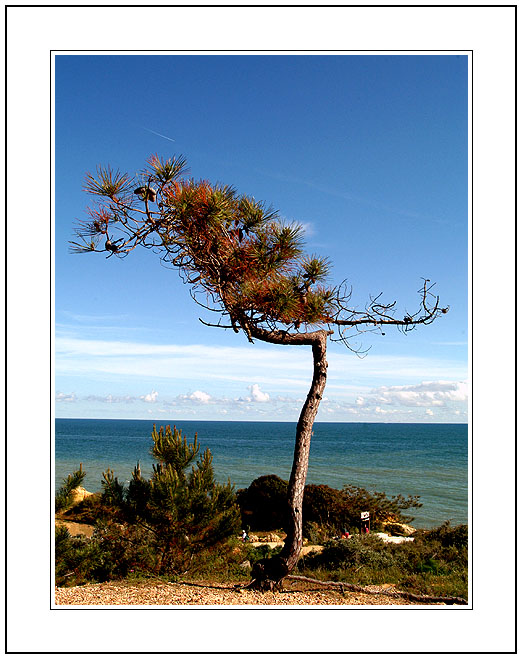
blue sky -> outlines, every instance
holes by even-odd
[[[311,357],[308,348],[250,345],[243,336],[203,326],[197,318],[202,315],[176,273],[165,269],[154,254],[135,252],[124,260],[68,253],[74,225],[91,201],[82,190],[84,175],[102,163],[133,173],[141,169],[147,156],[182,154],[188,159],[192,176],[231,184],[239,191],[271,203],[285,219],[299,221],[306,227],[307,250],[332,260],[331,283],[350,282],[356,307],[364,305],[370,294],[383,293],[384,300],[396,300],[400,311],[416,309],[421,277],[431,278],[450,314],[405,336],[396,330],[361,336],[360,343],[371,350],[363,360],[338,344],[329,344],[329,379],[318,417],[320,421],[465,422],[467,418],[468,143],[467,56],[452,55],[370,55],[302,56],[194,55],[144,56],[60,55],[55,58],[55,218],[56,416],[65,417],[173,419],[295,420],[310,385]]]

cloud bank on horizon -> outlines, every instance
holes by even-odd
[[[57,392],[56,397],[57,417],[82,417],[79,411],[88,403],[99,404],[96,408],[100,417],[175,419],[222,419],[225,414],[235,420],[253,420],[257,419],[294,421],[301,408],[302,402],[300,398],[280,395],[272,396],[267,392],[263,392],[256,383],[245,389],[252,395],[238,397],[216,396],[200,390],[171,397],[144,395],[96,395],[78,396],[74,393]],[[421,383],[404,388],[378,388],[365,396],[358,396],[353,400],[325,397],[317,421],[360,421],[419,422],[424,421],[454,423],[463,423],[467,421],[468,390],[466,382],[450,382],[441,381]],[[142,402],[153,405],[141,406]]]
[[[65,336],[56,339],[56,372],[62,383],[72,382],[71,390],[57,392],[55,402],[57,416],[74,417],[88,416],[134,418],[219,419],[226,415],[233,419],[295,420],[310,385],[311,363],[309,351],[259,345],[234,347],[172,344],[159,345],[146,343],[84,339]],[[369,355],[361,361],[351,354],[332,351],[329,357],[329,379],[318,419],[325,421],[465,422],[467,418],[468,389],[463,366],[426,357]],[[148,392],[139,391],[143,382],[151,383]],[[105,394],[93,394],[102,389]],[[82,391],[77,388],[81,381]]]

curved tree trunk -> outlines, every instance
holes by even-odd
[[[287,496],[288,518],[285,543],[281,553],[276,557],[262,560],[253,565],[251,587],[263,590],[273,590],[279,588],[283,579],[290,573],[298,561],[303,541],[302,508],[308,465],[309,454],[313,425],[325,389],[327,374],[326,346],[327,332],[315,332],[312,346],[314,367],[311,387],[302,409],[296,430],[296,436],[294,458],[288,488]]]

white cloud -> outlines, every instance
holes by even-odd
[[[433,381],[431,382],[424,382],[414,385],[392,386],[382,386],[371,391],[367,397],[357,397],[356,402],[359,406],[364,404],[371,405],[398,405],[410,407],[426,407],[427,405],[441,407],[445,406],[449,403],[454,402],[462,403],[468,400],[468,390],[467,383],[463,381],[458,382],[444,381]]]
[[[188,397],[191,401],[196,401],[200,403],[208,404],[212,399],[210,395],[205,392],[198,390],[194,392]]]
[[[55,398],[56,402],[68,402],[66,403],[76,402],[77,398],[75,394],[76,393],[66,394],[62,392],[57,392]]]
[[[83,398],[88,401],[92,401],[113,404],[128,403],[132,403],[136,401],[137,397],[130,395],[115,395],[109,394],[105,396],[99,395],[89,395]]]
[[[150,403],[152,402],[156,402],[158,397],[158,392],[152,389],[151,393],[144,395],[140,396],[140,399]]]
[[[269,401],[270,395],[261,391],[258,384],[254,384],[249,387],[251,393],[252,399],[256,402],[262,402],[264,403]]]

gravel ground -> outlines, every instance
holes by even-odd
[[[372,605],[377,606],[396,605],[412,605],[413,603],[401,598],[394,598],[386,594],[341,593],[338,589],[296,586],[289,581],[283,591],[276,593],[262,593],[244,589],[235,588],[231,585],[214,583],[206,585],[194,585],[154,582],[132,585],[125,582],[111,582],[78,586],[67,588],[55,588],[55,601],[57,605],[70,606],[113,606],[118,605],[193,606],[334,606]]]

